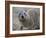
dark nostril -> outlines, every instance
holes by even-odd
[[[22,16],[22,20],[24,17],[25,16]]]

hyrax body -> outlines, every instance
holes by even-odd
[[[23,24],[22,29],[26,29],[29,30],[34,29],[38,29],[39,27],[39,21],[37,12],[34,10],[28,9],[30,10],[23,10],[19,12],[19,16],[18,17],[21,23]]]
[[[40,26],[39,22],[39,18],[40,19],[38,15],[39,15],[37,12],[37,11],[30,9],[28,10],[23,10],[19,11],[18,16],[19,21],[18,19],[18,25],[19,25],[17,29],[17,27],[14,29],[19,30],[32,30],[39,29],[39,24]]]

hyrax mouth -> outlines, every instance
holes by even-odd
[[[20,16],[22,17],[18,19],[22,22],[26,21],[25,20],[24,16]]]

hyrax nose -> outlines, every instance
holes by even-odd
[[[21,18],[24,19],[24,16],[22,14]]]

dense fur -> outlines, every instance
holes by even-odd
[[[19,11],[19,13],[18,13],[18,20],[16,19],[16,22],[15,23],[17,22],[17,26],[15,26],[16,28],[15,28],[16,30],[34,30],[34,29],[39,29],[39,26],[40,24],[39,24],[39,17],[37,13],[37,11],[29,9],[29,10],[21,10],[21,11]],[[17,21],[18,21],[18,22]],[[19,25],[19,26],[18,26]]]

